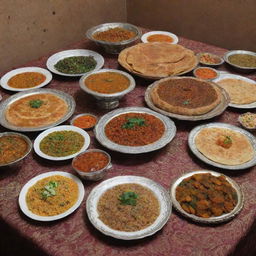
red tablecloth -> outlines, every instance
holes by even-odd
[[[34,221],[24,216],[19,209],[17,201],[19,193],[24,184],[33,177],[44,172],[59,170],[74,173],[71,167],[71,161],[57,162],[47,161],[38,157],[33,152],[25,159],[20,167],[16,169],[3,169],[0,173],[0,223],[5,233],[1,232],[2,242],[8,239],[13,248],[7,250],[9,256],[13,252],[20,252],[19,247],[32,249],[31,255],[60,255],[64,256],[97,255],[107,255],[111,256],[122,255],[135,255],[140,256],[147,255],[173,255],[177,256],[184,255],[196,256],[211,255],[251,255],[256,251],[255,236],[256,217],[255,213],[256,205],[256,167],[239,171],[225,171],[209,166],[192,155],[187,144],[188,135],[191,129],[199,124],[211,122],[225,122],[238,126],[237,115],[246,111],[229,108],[220,116],[209,120],[197,122],[180,121],[174,120],[177,127],[177,133],[173,141],[161,150],[136,156],[108,151],[112,155],[113,169],[109,171],[105,179],[120,175],[134,175],[143,176],[154,180],[168,189],[174,180],[182,174],[192,170],[203,169],[208,169],[221,172],[233,178],[242,188],[245,198],[244,208],[238,216],[228,223],[212,226],[199,225],[181,217],[174,209],[169,220],[162,230],[150,237],[135,241],[121,241],[103,235],[92,226],[87,217],[85,209],[86,199],[91,189],[100,182],[83,182],[85,187],[85,197],[78,210],[66,218],[50,223],[42,223]],[[73,96],[77,104],[75,114],[83,112],[90,112],[95,114],[99,117],[109,111],[97,109],[95,100],[80,89],[77,78],[67,78],[54,75],[52,82],[45,87],[61,90]],[[152,82],[136,77],[136,89],[128,94],[121,100],[120,107],[133,106],[146,106],[144,99],[145,88]],[[101,53],[105,59],[105,68],[121,69],[117,62],[117,56],[105,54],[100,48],[85,40],[67,49],[90,49]],[[202,43],[180,38],[180,44],[197,52],[206,51],[222,56],[226,50]],[[39,59],[24,66],[37,66],[44,67],[48,56]],[[93,132],[89,131],[92,141],[89,148],[103,148],[95,139]],[[8,98],[12,93],[1,89],[1,93],[4,99]],[[223,64],[219,69],[235,73]],[[39,133],[26,133],[33,140]],[[246,76],[256,80],[256,73]],[[5,253],[5,245],[1,244],[2,250]],[[7,130],[1,127],[0,131]]]

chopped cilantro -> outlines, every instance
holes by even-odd
[[[121,204],[125,205],[129,205],[136,206],[138,196],[135,192],[127,191],[129,192],[125,192],[120,195],[119,199],[121,203]]]

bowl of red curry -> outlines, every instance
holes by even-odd
[[[102,47],[108,53],[114,54],[118,54],[120,51],[129,46],[141,37],[141,30],[137,27],[131,24],[127,23],[104,23],[106,24],[101,24],[97,26],[90,28],[86,33],[87,38],[94,42],[98,45]]]
[[[81,153],[74,158],[72,162],[72,166],[73,168],[83,179],[96,181],[102,179],[105,175],[108,170],[112,167],[111,163],[111,159],[110,155],[106,152],[102,150],[98,149],[90,149]]]
[[[0,133],[0,167],[11,166],[19,162],[27,156],[30,152],[32,148],[32,143],[30,139],[26,136],[22,134],[14,132],[3,132],[5,133]]]

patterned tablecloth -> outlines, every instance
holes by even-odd
[[[198,122],[180,121],[174,120],[177,127],[177,133],[173,141],[162,149],[154,152],[134,156],[108,151],[112,155],[113,167],[108,173],[105,179],[120,175],[134,175],[143,176],[154,180],[168,189],[174,180],[181,175],[192,170],[207,169],[221,172],[233,178],[242,188],[245,198],[245,204],[240,214],[233,220],[224,224],[212,226],[195,224],[184,218],[174,210],[168,222],[161,230],[151,237],[135,241],[122,241],[105,236],[95,229],[88,220],[85,209],[86,199],[91,189],[100,182],[83,182],[85,187],[85,197],[81,205],[76,212],[65,218],[51,223],[39,223],[24,216],[19,209],[17,201],[20,190],[26,182],[35,176],[42,173],[56,170],[74,173],[71,167],[71,161],[57,162],[49,161],[39,158],[33,151],[17,169],[2,169],[0,173],[0,223],[6,233],[1,232],[1,249],[4,253],[7,245],[3,245],[3,241],[9,240],[9,244],[17,244],[4,255],[13,255],[13,251],[18,252],[24,247],[24,253],[27,248],[31,249],[31,255],[53,255],[57,256],[104,255],[115,256],[120,255],[155,256],[172,255],[179,256],[188,255],[192,256],[227,255],[255,255],[256,248],[254,240],[255,236],[256,217],[255,213],[256,205],[256,167],[239,171],[224,171],[205,164],[194,156],[189,150],[187,141],[190,130],[197,125],[210,122],[222,122],[240,126],[237,120],[238,114],[246,112],[238,109],[228,108],[222,115],[212,119]],[[109,111],[98,109],[95,100],[80,89],[77,78],[67,78],[54,75],[52,82],[45,87],[61,90],[73,96],[77,104],[75,114],[83,112],[91,112],[99,117]],[[136,77],[136,88],[121,100],[120,107],[133,106],[146,106],[144,99],[145,88],[153,82]],[[105,68],[121,69],[117,62],[117,56],[106,54],[91,42],[84,41],[73,45],[68,49],[90,49],[101,53],[105,59]],[[202,43],[180,38],[180,44],[196,52],[207,51],[222,56],[227,50]],[[24,66],[37,66],[44,67],[49,55]],[[93,132],[89,131],[92,141],[89,148],[103,148],[95,139]],[[1,89],[3,100],[14,94]],[[218,70],[225,70],[234,73],[234,71],[223,64]],[[26,133],[33,140],[39,133]],[[254,73],[246,76],[256,80],[256,74]],[[1,127],[0,132],[7,130]]]

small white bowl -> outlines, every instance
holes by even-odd
[[[213,68],[207,67],[197,67],[197,68],[193,70],[193,75],[197,78],[207,81],[210,81],[218,78],[219,76],[219,74],[217,70]],[[201,70],[199,69],[203,70],[206,69],[211,70],[216,73],[216,76],[212,78],[207,79],[199,77],[198,75],[197,77],[196,71]]]
[[[46,130],[38,135],[34,142],[34,149],[37,155],[38,155],[43,158],[50,160],[57,160],[57,161],[70,159],[74,157],[80,153],[84,151],[89,147],[90,141],[90,137],[87,132],[82,129],[75,126],[67,125],[62,125],[60,126],[54,127]],[[51,133],[57,131],[73,131],[78,133],[82,135],[83,136],[85,141],[84,144],[81,149],[77,152],[73,154],[66,156],[60,157],[56,157],[48,155],[42,152],[40,148],[40,142],[47,136]]]
[[[72,162],[72,166],[73,168],[83,179],[88,180],[97,181],[103,178],[108,170],[111,168],[112,168],[111,159],[110,155],[106,152],[102,150],[98,149],[89,149],[91,150],[87,150],[81,153],[74,158],[73,158]],[[87,153],[90,152],[100,152],[104,154],[108,157],[108,162],[105,167],[99,170],[95,171],[85,172],[81,171],[78,169],[74,167],[74,162],[76,159],[77,158],[82,155]]]
[[[7,73],[1,78],[0,83],[1,87],[7,90],[12,91],[26,91],[28,90],[40,88],[48,84],[52,79],[52,74],[47,70],[43,68],[37,67],[22,67],[24,68],[20,68],[12,70]],[[34,72],[39,73],[45,76],[46,78],[44,81],[36,86],[27,88],[15,88],[8,85],[8,81],[13,77],[16,75],[24,73],[26,73],[27,72]]]
[[[152,32],[148,32],[142,35],[141,40],[143,43],[147,43],[149,42],[148,39],[149,36],[157,34],[166,35],[172,38],[173,40],[173,41],[169,43],[173,44],[177,44],[179,40],[177,36],[174,34],[170,32],[164,31],[150,31]]]

